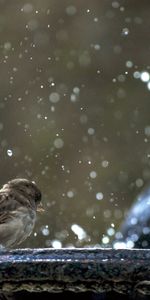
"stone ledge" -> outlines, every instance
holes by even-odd
[[[146,295],[150,295],[150,250],[138,249],[129,250],[99,249],[92,248],[72,249],[19,249],[0,252],[0,286],[1,292],[15,292],[23,290],[35,292],[55,292],[68,291],[81,292],[92,291],[99,293],[114,291],[121,293],[129,294],[138,293]]]

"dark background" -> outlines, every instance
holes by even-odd
[[[97,0],[91,1],[87,0],[77,1],[58,0],[12,1],[0,0],[0,164],[1,172],[0,185],[15,177],[24,177],[35,181],[42,190],[45,213],[39,215],[35,229],[31,236],[22,246],[27,247],[72,247],[95,246],[109,246],[125,216],[126,212],[142,189],[149,184],[150,178],[150,91],[148,86],[150,67],[150,1],[143,0],[121,1]]]

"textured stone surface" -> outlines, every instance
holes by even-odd
[[[57,250],[51,249],[26,249],[22,250],[2,251],[0,254],[0,289],[4,292],[10,292],[23,290],[40,292],[45,291],[55,292],[67,290],[79,292],[84,291],[107,292],[113,290],[122,293],[132,294],[136,292],[143,294],[149,294],[150,288],[150,250],[127,250],[97,249],[83,249],[61,249]]]

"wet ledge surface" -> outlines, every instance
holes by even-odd
[[[141,250],[137,249],[131,250],[95,249],[91,248],[75,249],[22,249],[0,252],[0,288],[2,292],[15,292],[24,290],[38,292],[54,292],[69,291],[80,292],[93,291],[99,293],[112,291],[116,291],[120,293],[130,294],[137,293],[148,295],[150,294],[150,250]]]

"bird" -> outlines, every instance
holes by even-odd
[[[42,197],[40,189],[37,187],[36,183],[27,179],[21,178],[17,178],[7,182],[0,190],[0,248],[5,249],[13,248],[20,244],[31,234],[35,224],[36,218],[36,212],[44,210],[41,204],[41,197]]]

